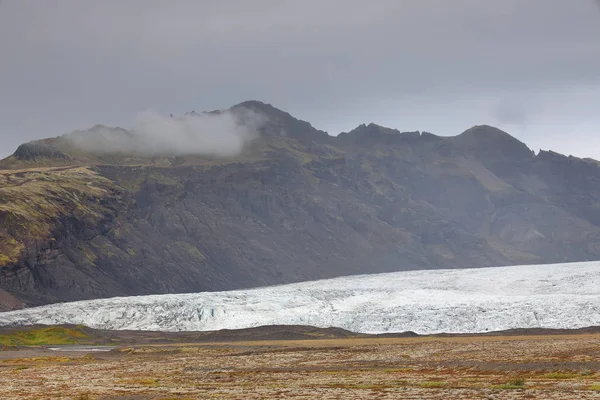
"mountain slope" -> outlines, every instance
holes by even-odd
[[[332,137],[272,106],[253,101],[234,106],[231,111],[250,110],[264,118],[257,137],[246,145],[240,154],[225,157],[173,154],[94,153],[77,148],[65,137],[23,144],[15,154],[0,163],[0,310],[57,302],[113,296],[237,289],[362,273],[386,272],[410,269],[453,268],[591,260],[600,259],[600,170],[597,162],[545,152],[535,155],[523,143],[492,127],[477,126],[456,137],[440,137],[426,132],[401,132],[372,124]],[[126,130],[94,127],[107,135],[130,135]]]
[[[238,329],[267,325],[309,325],[323,328],[333,326],[361,333],[414,332],[419,334],[488,332],[520,328],[540,328],[571,329],[600,325],[600,262],[542,265],[431,271],[414,271],[349,277],[240,291],[103,299],[53,305],[0,314],[0,325],[11,326],[39,324],[82,324],[93,328],[112,329],[167,331],[199,331],[225,329]]]

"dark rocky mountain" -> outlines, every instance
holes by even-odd
[[[401,132],[369,123],[334,138],[278,109],[260,102],[245,102],[230,110],[252,110],[266,117],[259,136],[234,157],[92,153],[75,148],[66,137],[26,143],[0,164],[0,310],[64,301],[124,295],[234,289],[354,274],[430,268],[455,268],[600,259],[600,170],[598,162],[542,151],[537,155],[512,136],[490,126],[476,126],[455,137],[441,137],[425,132]],[[111,134],[128,135],[127,131],[114,129]]]

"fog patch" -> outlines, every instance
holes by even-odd
[[[149,109],[139,113],[136,117],[132,128],[128,130],[98,125],[87,131],[78,131],[65,137],[77,148],[90,152],[112,154],[127,153],[147,155],[187,155],[196,154],[226,156],[232,156],[240,153],[243,149],[245,144],[258,136],[260,127],[264,124],[265,120],[264,116],[253,111],[245,109],[230,110],[206,113],[188,113],[183,116],[177,117],[163,115],[154,110]]]
[[[504,101],[496,104],[492,111],[492,115],[498,123],[505,124],[517,125],[522,127],[526,126],[530,119],[530,109],[524,104],[516,102],[510,102]]]

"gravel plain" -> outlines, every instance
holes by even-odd
[[[122,346],[109,352],[56,352],[43,348],[30,348],[0,352],[0,399],[20,399],[135,400],[214,399],[558,399],[600,399],[600,334],[573,335],[385,338],[363,338],[312,340],[282,340],[246,342],[143,345]]]

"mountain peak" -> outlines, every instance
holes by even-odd
[[[457,145],[464,150],[477,156],[494,158],[525,159],[531,158],[535,155],[533,151],[528,148],[527,145],[517,139],[506,132],[494,127],[487,125],[477,125],[452,138]]]
[[[488,125],[483,125],[476,125],[466,130],[458,136],[461,137],[475,137],[482,138],[480,137],[499,139],[509,139],[518,140],[506,132],[498,128]]]
[[[228,110],[235,113],[244,110],[249,110],[255,112],[264,116],[268,118],[288,120],[291,119],[297,120],[292,115],[267,103],[255,100],[248,100],[233,106]]]
[[[242,102],[231,107],[231,109],[239,108],[244,107],[242,108],[263,109],[273,109],[278,111],[282,111],[269,104],[258,100],[247,100]]]
[[[261,129],[262,136],[269,137],[285,136],[297,139],[301,141],[312,140],[320,141],[328,139],[329,135],[325,132],[315,128],[308,122],[295,118],[290,114],[267,103],[255,100],[250,100],[238,104],[230,108],[229,111],[236,113],[247,111],[253,112],[267,119]]]
[[[15,151],[14,156],[17,160],[26,161],[37,161],[41,159],[52,159],[69,160],[68,156],[60,150],[60,146],[56,146],[55,143],[58,139],[46,139],[44,140],[35,140],[20,145]]]

